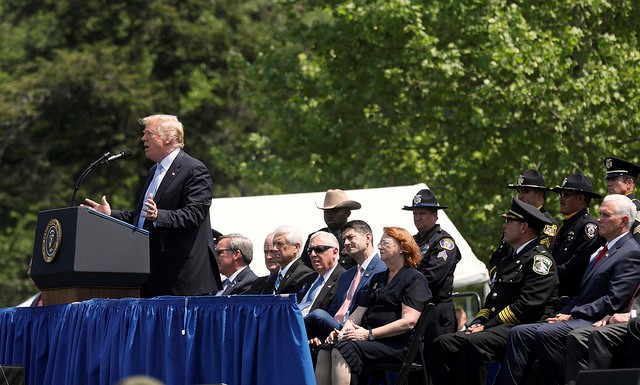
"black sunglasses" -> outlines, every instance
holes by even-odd
[[[314,252],[317,254],[320,254],[330,249],[335,248],[332,246],[317,246],[313,247],[307,248],[308,254],[312,254],[310,253]]]

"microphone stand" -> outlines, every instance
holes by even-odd
[[[90,164],[88,168],[86,168],[77,181],[72,195],[71,203],[71,207],[76,206],[76,199],[77,193],[80,187],[80,185],[86,177],[92,170],[96,166],[100,164],[106,160],[112,153],[108,152],[104,154],[98,159]]]

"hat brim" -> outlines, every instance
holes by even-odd
[[[416,204],[418,205],[409,206],[405,206],[401,209],[411,211],[416,208],[424,207],[425,208],[439,209],[443,209],[443,210],[448,208],[448,206],[444,206],[428,204]]]
[[[540,190],[545,191],[549,191],[552,189],[550,188],[545,186],[533,185],[519,185],[509,184],[509,185],[505,187],[510,189],[525,188],[531,188]]]
[[[570,188],[566,187],[557,186],[554,188],[550,190],[557,193],[560,193],[565,190],[569,191],[573,191],[584,194],[591,197],[598,198],[602,198],[602,195],[592,192],[582,190],[574,188]]]
[[[316,207],[319,209],[323,210],[327,210],[343,208],[347,209],[356,210],[361,208],[361,204],[358,202],[350,200],[347,200],[332,206],[319,206],[316,202]]]

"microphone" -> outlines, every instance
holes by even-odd
[[[100,162],[100,165],[108,164],[109,163],[120,159],[124,159],[129,158],[132,154],[132,150],[130,149],[126,149],[114,155],[107,153],[110,155],[105,159]]]
[[[77,193],[82,182],[93,168],[97,166],[107,164],[111,162],[115,161],[119,159],[126,159],[132,155],[131,149],[126,149],[114,155],[109,152],[104,153],[100,158],[95,161],[86,169],[84,171],[81,175],[76,183],[72,196],[71,201],[71,207],[76,206],[76,199]]]

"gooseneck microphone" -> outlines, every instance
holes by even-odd
[[[129,158],[132,154],[132,150],[130,149],[126,149],[114,155],[108,153],[104,155],[110,155],[105,159],[100,162],[100,165],[107,164],[116,160]]]
[[[126,149],[114,155],[109,152],[105,153],[87,167],[80,176],[76,183],[72,196],[71,203],[71,207],[76,206],[76,198],[80,185],[86,177],[96,166],[100,165],[104,165],[117,160],[129,158],[132,154],[132,149]]]

